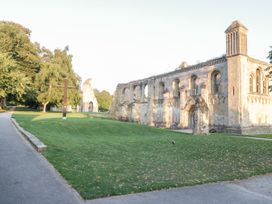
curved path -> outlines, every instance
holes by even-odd
[[[266,204],[272,204],[272,175],[268,175],[255,177],[245,180],[233,182],[224,182],[181,188],[128,195],[112,197],[86,201],[82,200],[78,194],[72,189],[67,184],[43,156],[36,152],[24,138],[16,131],[11,122],[9,113],[2,113],[0,116],[0,204],[77,204],[81,203],[88,204],[177,204]]]
[[[1,113],[0,116],[0,203],[3,204],[76,204],[82,202],[73,189],[70,188],[43,156],[36,152],[32,146],[19,134],[11,122],[9,113]]]

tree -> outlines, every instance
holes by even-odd
[[[12,22],[0,21],[0,40],[1,68],[1,74],[0,83],[2,84],[1,91],[2,105],[6,97],[12,98],[20,101],[24,101],[24,97],[26,96],[28,92],[35,92],[32,90],[33,86],[32,85],[34,81],[35,75],[39,70],[40,65],[39,63],[38,48],[35,44],[30,41],[30,30],[18,24]],[[12,64],[7,65],[8,60]],[[5,86],[5,88],[2,87]]]
[[[112,97],[109,92],[108,92],[104,90],[100,92],[98,90],[94,90],[96,98],[97,98],[98,103],[99,107],[98,107],[100,111],[107,111],[109,110],[112,103]]]
[[[2,21],[0,21],[0,52],[7,54],[10,58],[14,60],[17,69],[24,73],[31,78],[39,71],[39,62],[40,62],[38,54],[38,49],[37,44],[31,42],[30,37],[31,31],[17,23]]]
[[[269,66],[264,70],[268,72],[268,74],[266,75],[271,81],[272,75],[272,65]],[[269,54],[267,58],[271,61],[269,62],[272,63],[272,50],[268,52],[270,53]],[[270,84],[269,89],[270,93],[272,91],[272,87]],[[272,46],[269,47],[272,49]]]
[[[268,58],[270,61],[271,64],[272,62],[272,50],[270,51],[269,52]],[[272,46],[269,47],[272,49]]]
[[[68,77],[69,85],[76,88],[70,91],[68,99],[72,105],[77,105],[80,101],[80,77],[73,71],[72,64],[72,56],[68,54],[69,48],[67,47],[63,50],[57,49],[53,52],[45,48],[41,48],[38,43],[32,43],[30,40],[31,31],[19,24],[11,22],[0,21],[0,103],[3,105],[6,98],[18,101],[22,103],[34,106],[41,103],[45,112],[48,102],[57,105],[61,103],[63,99],[63,88],[60,88],[63,84],[64,79]]]
[[[74,105],[78,105],[80,101],[80,96],[79,89],[80,79],[78,75],[73,72],[72,65],[72,56],[68,54],[68,46],[64,50],[56,49],[53,54],[50,50],[42,47],[41,54],[41,67],[40,71],[37,75],[36,80],[36,86],[38,90],[38,94],[37,98],[39,102],[43,104],[43,112],[45,112],[48,104],[51,103],[57,105],[61,103],[63,99],[63,80],[68,77],[69,85],[75,87],[68,96],[68,102]]]
[[[29,83],[29,78],[26,77],[25,74],[16,69],[16,64],[14,60],[10,58],[7,54],[0,53],[0,105],[1,107],[5,106],[5,99],[9,93],[13,95],[18,99],[22,97],[22,96],[25,92],[27,86],[30,82]]]

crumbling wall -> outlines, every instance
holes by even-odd
[[[176,128],[193,128],[190,124],[194,122],[192,118],[192,112],[195,105],[195,98],[200,97],[203,105],[204,103],[206,108],[205,118],[206,125],[214,127],[215,123],[219,121],[222,126],[228,124],[225,120],[227,116],[226,108],[227,104],[222,98],[227,96],[227,78],[226,71],[227,67],[226,62],[226,58],[222,57],[192,66],[188,66],[172,72],[140,80],[118,85],[115,92],[111,113],[116,119],[137,122],[143,124],[159,127]],[[211,93],[212,86],[211,79],[211,75],[215,70],[221,74],[220,92],[216,94]],[[214,110],[222,110],[217,115],[210,112]],[[221,103],[215,100],[220,97]],[[194,75],[195,79],[191,79]]]

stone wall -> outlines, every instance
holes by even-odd
[[[272,98],[271,94],[268,90],[269,83],[266,68],[271,65],[259,60],[252,58],[247,55],[247,33],[248,29],[239,21],[235,21],[226,29],[226,56],[210,60],[191,66],[184,63],[176,70],[171,72],[123,84],[117,86],[111,111],[111,114],[117,119],[137,122],[143,124],[159,127],[176,128],[188,128],[193,129],[195,134],[206,134],[208,129],[221,132],[240,133],[246,134],[260,132],[258,133],[270,132],[272,128]]]
[[[202,63],[177,70],[164,74],[140,80],[118,85],[115,93],[113,105],[111,111],[112,115],[117,119],[136,122],[143,124],[159,127],[176,128],[193,128],[194,113],[196,104],[196,99],[200,98],[202,102],[208,110],[205,114],[207,118],[207,123],[210,127],[223,126],[227,125],[227,75],[226,58],[222,57]],[[219,88],[217,93],[212,94],[212,76],[215,72],[219,73]]]
[[[87,79],[83,84],[82,94],[81,111],[84,112],[98,112],[98,103],[93,90],[92,85],[92,81],[91,79]]]

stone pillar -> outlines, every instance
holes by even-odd
[[[193,133],[195,135],[208,135],[209,133],[208,119],[207,114],[205,110],[205,107],[200,103],[199,98],[196,102],[194,114],[194,118]]]

